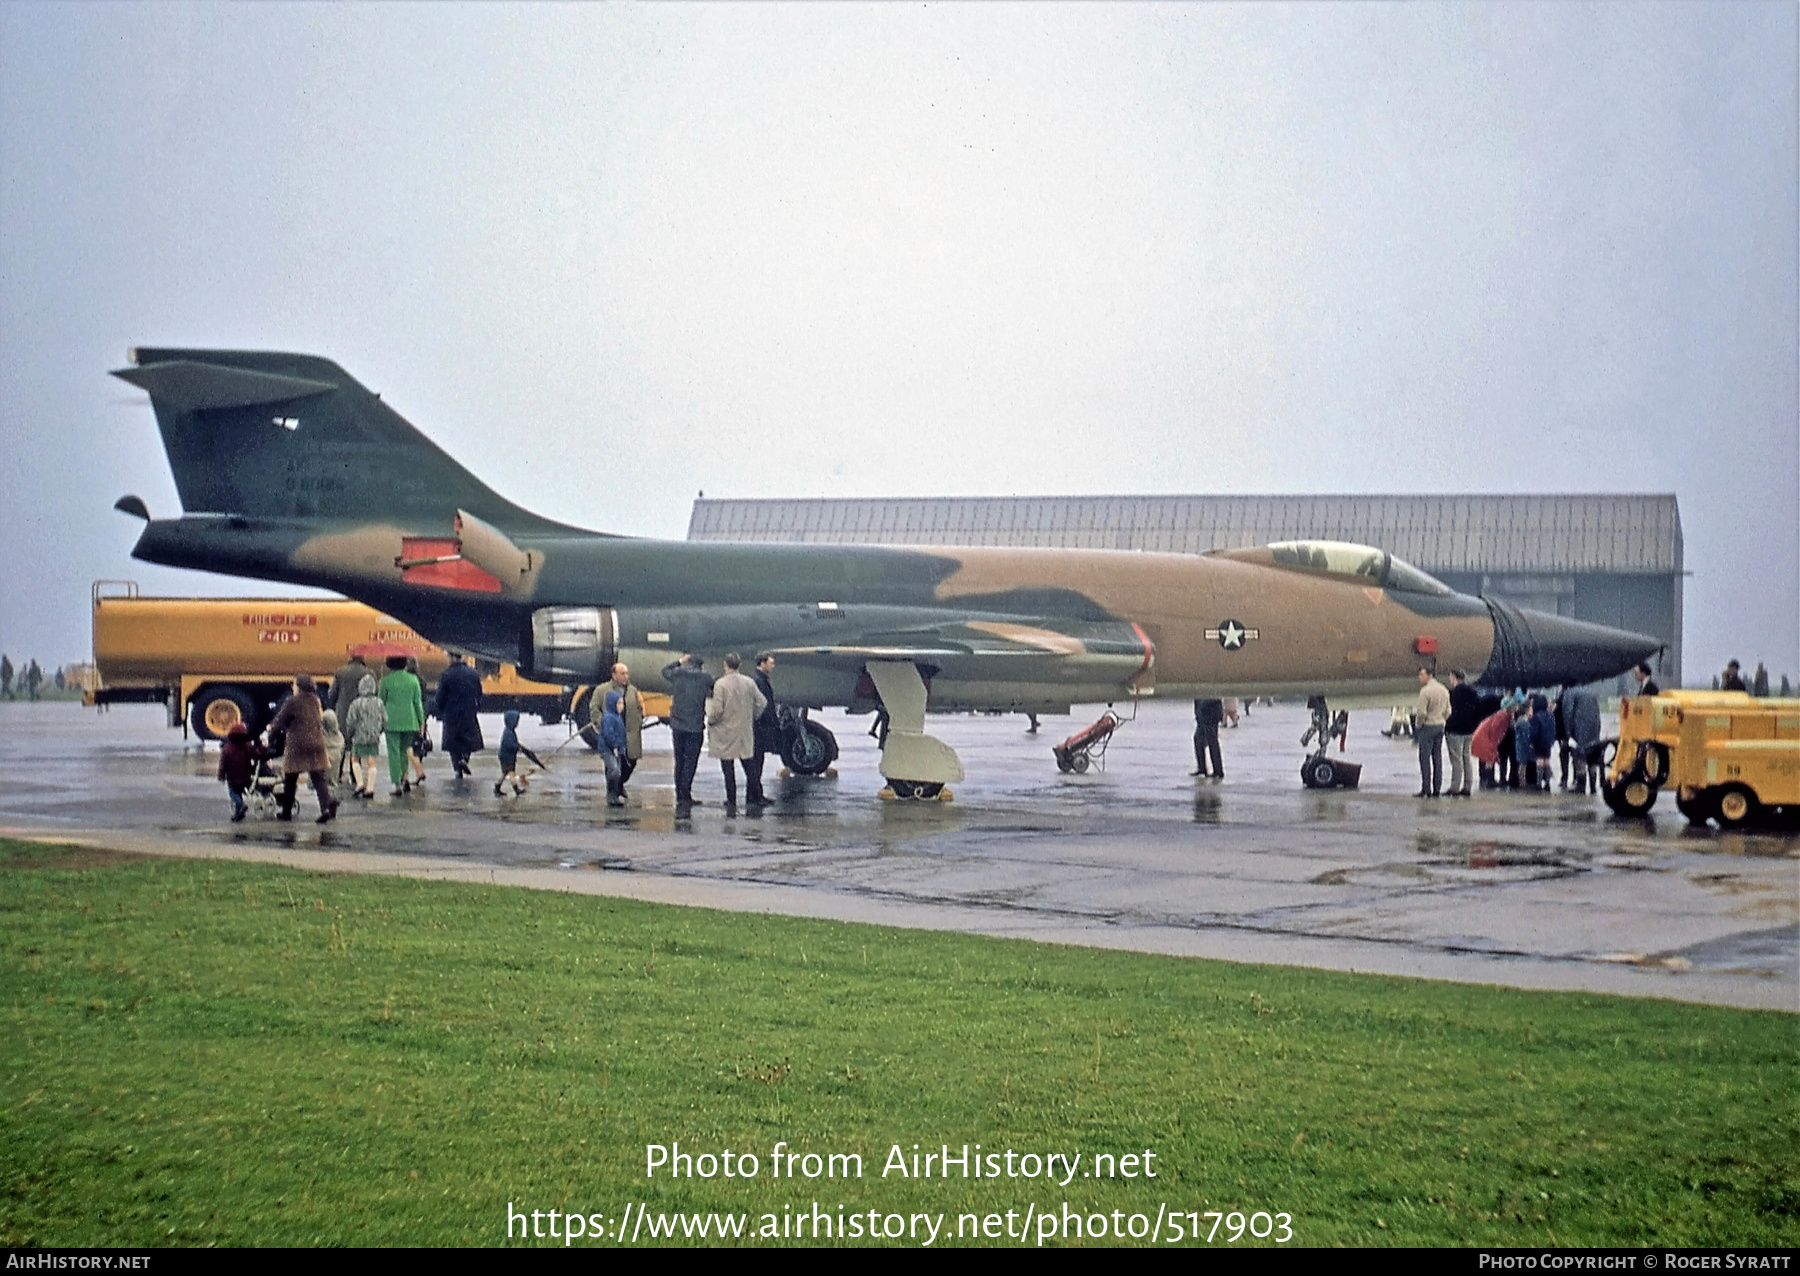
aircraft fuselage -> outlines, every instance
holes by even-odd
[[[614,646],[646,686],[655,687],[662,664],[682,653],[916,645],[921,631],[941,636],[934,650],[961,651],[944,627],[986,626],[974,635],[1019,641],[1017,677],[991,660],[972,674],[947,654],[932,685],[933,706],[945,708],[1034,708],[1113,700],[1138,692],[1177,697],[1311,694],[1377,696],[1407,693],[1422,663],[1485,671],[1494,647],[1494,623],[1484,601],[1466,596],[1411,594],[1214,555],[1043,549],[937,549],[673,542],[602,536],[514,536],[517,547],[542,556],[529,590],[516,593],[408,582],[402,546],[425,530],[375,522],[329,529],[266,519],[204,517],[152,522],[135,552],[140,559],[333,589],[381,608],[445,645],[536,669],[529,640],[531,615],[544,608],[600,606],[617,612]],[[821,706],[856,701],[856,671],[781,660],[784,699]]]

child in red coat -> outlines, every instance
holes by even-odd
[[[244,794],[251,786],[260,760],[260,748],[249,734],[247,726],[241,721],[231,727],[222,748],[217,778],[226,784],[233,809],[232,822],[242,821],[246,817],[247,809]]]

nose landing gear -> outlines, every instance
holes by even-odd
[[[1300,743],[1304,747],[1316,739],[1318,745],[1302,764],[1301,779],[1304,786],[1311,789],[1356,788],[1360,780],[1361,764],[1329,757],[1328,750],[1333,739],[1338,740],[1340,751],[1346,746],[1349,713],[1346,709],[1331,713],[1323,696],[1309,697],[1308,707],[1312,714],[1312,722]]]

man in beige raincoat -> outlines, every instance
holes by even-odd
[[[755,720],[764,710],[767,700],[754,681],[740,672],[741,659],[736,652],[725,656],[726,674],[716,681],[708,706],[707,723],[712,755],[720,760],[726,793],[726,807],[729,814],[736,811],[737,785],[734,764],[751,758],[755,752]]]

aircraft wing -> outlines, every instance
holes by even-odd
[[[1128,622],[1004,621],[959,621],[887,633],[868,633],[830,643],[774,649],[781,665],[856,675],[871,662],[910,662],[927,677],[971,683],[1115,684],[1123,688],[1149,672],[1154,662],[1154,646],[1140,628]]]

